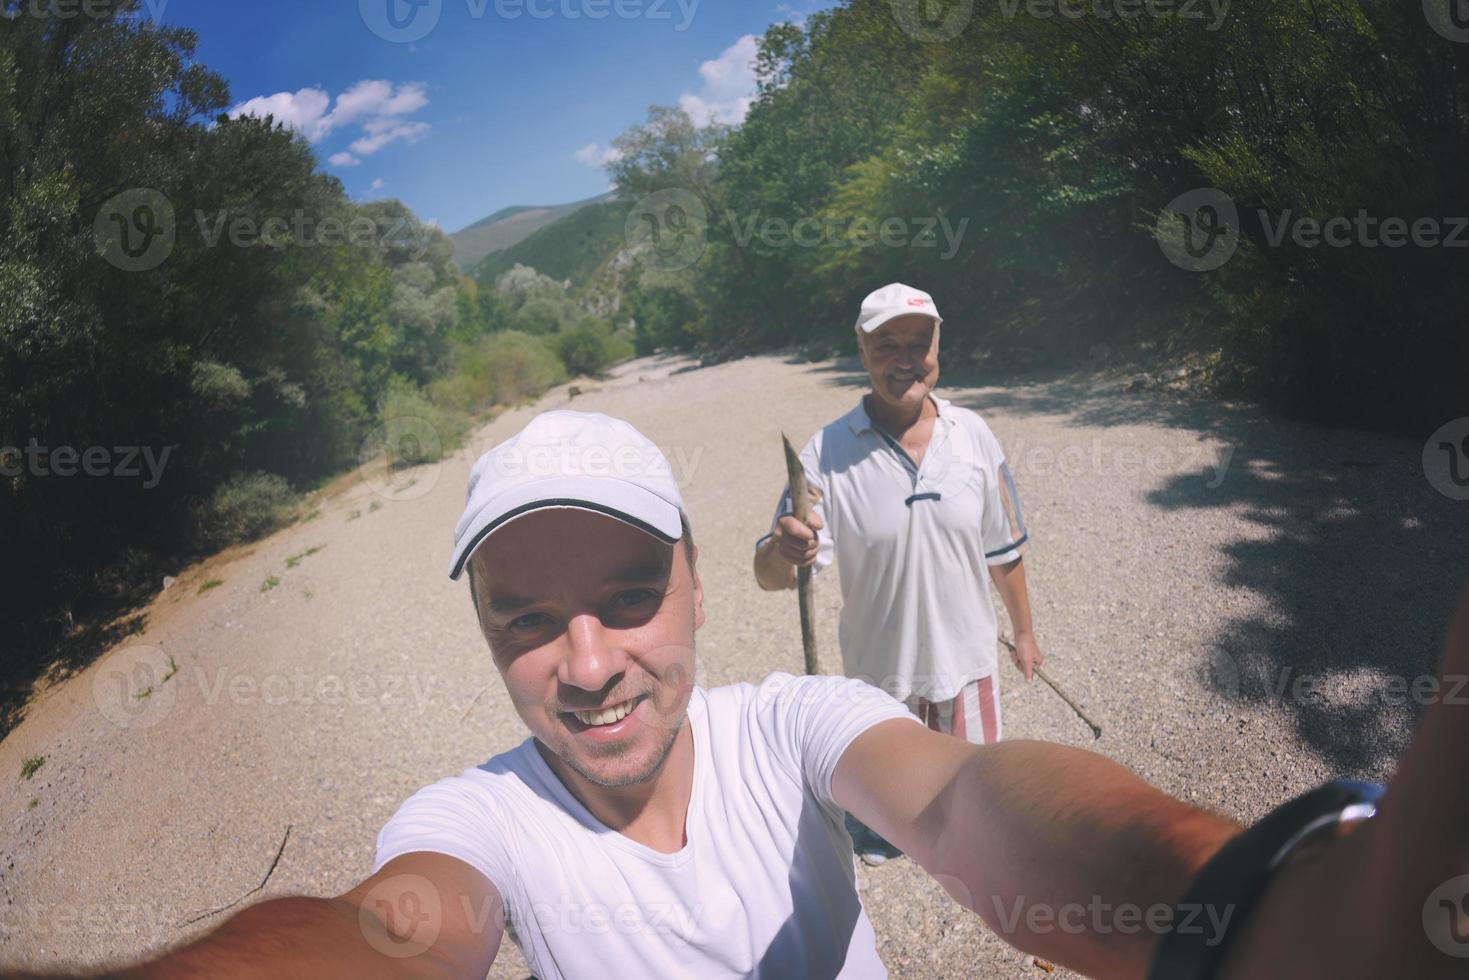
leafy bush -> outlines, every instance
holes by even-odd
[[[495,282],[495,289],[506,298],[512,307],[517,309],[528,302],[538,298],[554,300],[564,299],[567,292],[561,283],[540,273],[528,266],[518,264],[498,277]]]
[[[633,345],[628,340],[613,333],[606,324],[593,318],[587,318],[578,326],[554,338],[556,350],[570,375],[596,375],[612,364],[633,355]]]
[[[205,503],[196,508],[195,522],[198,542],[204,546],[217,548],[260,537],[279,526],[298,498],[286,480],[278,475],[259,472],[235,476],[217,488]]]
[[[437,462],[458,442],[466,427],[466,421],[460,413],[441,407],[416,386],[401,379],[393,379],[379,407],[377,430],[373,438],[373,448],[383,451],[390,466],[411,466]]]
[[[581,314],[575,304],[565,298],[535,298],[526,302],[515,317],[517,328],[526,333],[541,335],[558,333],[574,328]]]
[[[648,355],[663,347],[692,347],[699,341],[702,312],[697,300],[690,292],[677,288],[657,286],[651,287],[635,279],[625,292],[622,312],[636,323],[635,340],[637,354]]]
[[[212,362],[199,362],[194,365],[191,380],[191,389],[203,404],[213,407],[229,407],[243,402],[250,396],[251,386],[238,369],[229,365]]]
[[[566,372],[560,358],[542,339],[516,331],[502,331],[482,338],[477,344],[459,346],[451,356],[452,374],[433,383],[428,390],[433,401],[465,414],[477,414],[497,404],[515,404],[566,380]]]

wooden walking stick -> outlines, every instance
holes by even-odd
[[[1060,697],[1085,724],[1091,729],[1094,739],[1100,739],[1102,732],[1101,727],[1091,720],[1088,716],[1068,694],[1037,665],[1033,667],[1034,673]],[[1012,653],[1017,649],[1014,644],[1006,635],[1000,634],[999,639]]]
[[[811,580],[811,566],[802,566],[797,569],[798,595],[800,619],[806,674],[811,675],[818,673]],[[794,517],[803,523],[807,522],[810,509],[809,492],[803,466],[796,451],[787,437],[782,433],[782,438],[788,474],[788,484]]]

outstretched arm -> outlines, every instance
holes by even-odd
[[[204,977],[226,980],[289,980],[463,977],[486,975],[497,953],[504,927],[500,895],[487,878],[459,860],[432,853],[412,853],[389,862],[379,872],[342,896],[330,899],[294,897],[266,901],[239,912],[210,934],[145,964],[104,974],[120,980],[169,980]]]
[[[1183,897],[1197,872],[1240,828],[1152,788],[1122,767],[1096,754],[1048,743],[1016,742],[974,747],[903,721],[887,721],[856,738],[834,772],[833,795],[842,806],[907,852],[1008,942],[1095,977],[1143,977],[1158,938],[1172,925],[1166,915]],[[1347,836],[1292,857],[1281,867],[1231,943],[1222,976],[1462,977],[1469,938],[1461,932],[1469,911],[1469,709],[1462,681],[1469,676],[1469,596],[1466,590],[1453,620],[1438,689],[1443,696],[1430,707],[1375,818]],[[1196,927],[1223,933],[1231,908],[1204,911]]]
[[[974,911],[1008,943],[1095,977],[1142,976],[1156,938],[1139,923],[1124,929],[1114,920],[1120,908],[1169,909],[1180,900],[1197,870],[1239,829],[1235,824],[1171,798],[1103,756],[1057,744],[1022,741],[975,746],[896,719],[876,726],[857,738],[842,757],[834,776],[833,793],[838,802],[917,861],[961,904]],[[891,766],[895,758],[910,760],[910,764]]]

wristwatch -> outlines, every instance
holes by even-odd
[[[1238,935],[1275,872],[1292,856],[1310,844],[1337,833],[1343,827],[1373,817],[1384,790],[1383,786],[1352,780],[1334,780],[1284,804],[1227,843],[1202,869],[1175,910],[1174,923],[1193,922],[1208,918],[1197,915],[1203,909],[1214,909],[1216,920],[1229,922],[1222,935],[1200,928],[1174,928],[1164,934],[1154,952],[1148,974],[1149,980],[1210,980],[1216,976],[1232,940]],[[1227,919],[1216,918],[1230,912]]]

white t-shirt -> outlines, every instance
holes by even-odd
[[[912,718],[903,705],[866,684],[841,678],[776,673],[757,686],[742,684],[692,692],[688,713],[694,743],[694,775],[683,849],[662,854],[607,828],[567,791],[529,740],[476,768],[426,787],[409,798],[379,833],[374,871],[404,853],[430,851],[456,857],[480,871],[496,886],[506,904],[507,930],[540,980],[557,978],[886,977],[872,928],[856,892],[852,845],[830,787],[835,767],[850,742],[866,728],[890,718]]]
[[[979,414],[931,395],[938,412],[930,443],[918,467],[896,441],[873,424],[861,400],[853,410],[816,433],[799,454],[809,483],[821,490],[821,503],[813,509],[823,521],[815,570],[838,564],[843,603],[838,626],[845,675],[863,679],[902,700],[915,695],[937,702],[952,699],[967,682],[996,672],[997,618],[990,598],[988,565],[1010,563],[1028,551],[1028,540],[1015,487],[998,440]],[[791,510],[788,487],[777,506],[771,525]]]

